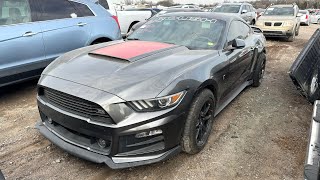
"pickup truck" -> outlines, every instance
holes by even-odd
[[[129,32],[133,25],[140,22],[144,22],[154,15],[152,12],[153,11],[141,11],[141,9],[137,9],[136,11],[132,9],[129,10],[131,11],[116,11],[116,9],[112,1],[113,0],[98,0],[99,4],[105,8],[108,12],[112,14],[112,16],[116,17],[118,21],[120,28],[122,37],[123,36],[124,36]]]

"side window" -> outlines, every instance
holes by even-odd
[[[94,16],[93,12],[91,11],[87,5],[75,2],[72,2],[70,1],[75,7],[76,8],[78,17],[81,17]]]
[[[105,9],[109,10],[109,6],[107,0],[99,0],[99,4],[105,8]]]
[[[249,33],[250,33],[250,28],[244,23],[240,21],[233,21],[230,26],[227,38],[228,44],[233,40],[237,38],[244,39],[246,39],[247,38]]]
[[[247,12],[251,12],[251,9],[249,5],[246,5]]]
[[[7,25],[23,23],[31,22],[31,14],[30,5],[28,0],[14,0],[16,1],[8,0],[0,0],[0,26],[3,25]]]
[[[54,0],[56,1],[48,0],[42,0],[38,2],[42,3],[41,4],[42,11],[42,15],[40,18],[40,20],[50,20],[59,19],[70,18],[74,18],[78,17],[78,16],[75,9],[69,1],[65,0]]]

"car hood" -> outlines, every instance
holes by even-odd
[[[181,75],[187,70],[207,59],[219,55],[218,51],[212,50],[190,50],[183,46],[177,46],[169,44],[139,41],[118,41],[84,48],[73,51],[62,56],[49,65],[44,71],[43,75],[51,76],[91,87],[116,95],[121,98],[128,101],[155,97],[175,79]]]
[[[260,15],[259,20],[264,21],[275,21],[279,20],[283,21],[290,20],[295,20],[295,17],[293,16],[261,16]]]

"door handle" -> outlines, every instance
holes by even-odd
[[[80,22],[76,25],[80,26],[84,26],[88,24],[86,23]]]
[[[27,32],[21,36],[25,37],[28,37],[36,35],[38,33],[34,33],[30,31],[28,32]]]

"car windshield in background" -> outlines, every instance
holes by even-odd
[[[299,13],[303,14],[307,14],[307,11],[299,11]]]
[[[293,7],[271,7],[269,8],[265,11],[264,16],[292,16],[294,15],[294,11]]]
[[[238,13],[240,9],[240,5],[220,5],[222,6],[218,6],[212,11],[215,12],[230,13]]]
[[[134,40],[153,41],[173,44],[186,46],[187,48],[195,50],[206,49],[216,49],[220,44],[221,36],[225,26],[225,21],[210,18],[198,17],[193,17],[179,16],[175,17],[169,16],[164,16],[160,17],[157,17],[151,20],[132,33],[128,38],[128,40]]]

